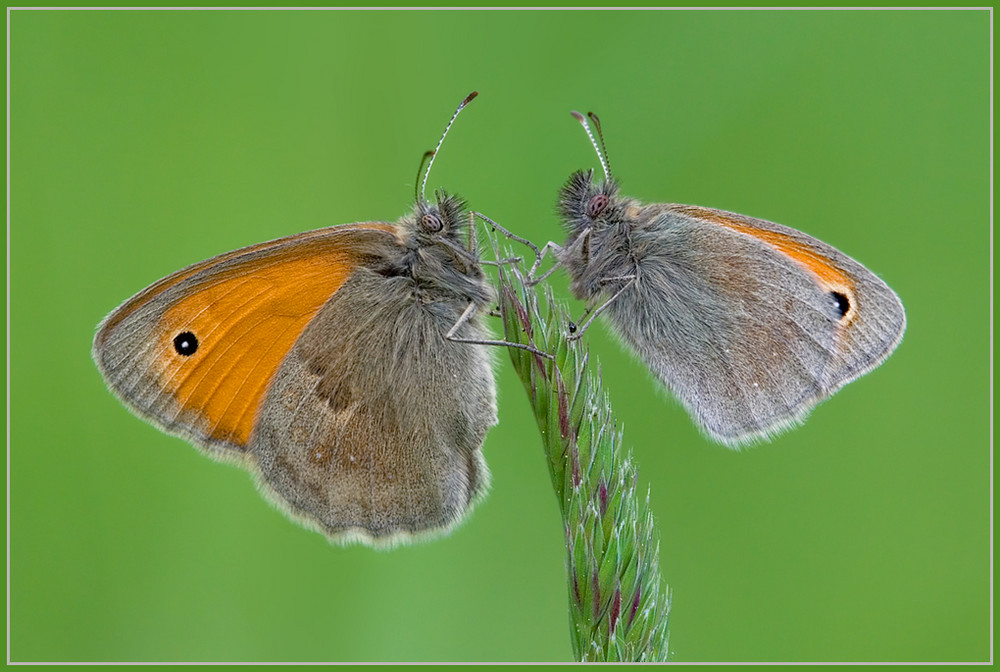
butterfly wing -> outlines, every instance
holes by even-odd
[[[857,262],[827,244],[788,227],[732,213],[690,206],[660,205],[642,208],[634,234],[634,249],[640,249],[639,283],[608,307],[614,325],[710,435],[723,443],[738,444],[765,437],[801,421],[814,405],[848,383],[879,365],[901,341],[906,318],[899,298],[881,279]]]
[[[237,458],[263,477],[264,489],[292,514],[333,537],[353,531],[363,538],[390,539],[396,534],[445,527],[459,518],[488,480],[479,450],[486,429],[496,421],[492,373],[482,346],[442,344],[440,324],[461,314],[459,307],[436,303],[438,332],[415,331],[410,324],[416,305],[406,279],[387,272],[400,253],[392,224],[375,223],[332,227],[246,248],[211,259],[168,276],[126,302],[103,321],[94,340],[93,355],[110,389],[139,416],[219,456]],[[399,388],[408,368],[387,369],[383,363],[422,356],[417,347],[440,346],[445,355],[422,362],[425,380]],[[421,417],[419,412],[390,413],[388,399],[405,391],[421,393],[414,408],[443,407],[458,400],[457,411]],[[365,321],[367,347],[343,340],[357,337],[336,329],[346,320]],[[376,320],[372,316],[383,282],[393,284],[395,303],[383,304]],[[361,284],[369,306],[344,313],[343,307]],[[301,459],[329,455],[303,482]],[[409,512],[397,521],[386,512],[394,507]],[[458,373],[467,372],[472,383],[462,385]],[[340,408],[348,389],[354,402]],[[465,330],[481,328],[473,321]]]
[[[386,277],[362,267],[320,312],[289,353],[265,401],[251,450],[269,490],[329,537],[387,544],[427,531],[444,531],[457,524],[487,487],[488,475],[480,450],[486,430],[496,422],[495,385],[486,346],[444,340],[465,306],[444,298],[426,303],[415,301],[409,279]],[[462,326],[459,337],[481,340],[487,337],[477,319]]]
[[[194,265],[166,277],[124,303],[102,322],[94,339],[93,356],[110,389],[138,415],[170,432],[211,450],[243,452],[248,445],[255,413],[269,384],[289,349],[318,310],[341,286],[364,258],[365,248],[391,245],[392,227],[386,223],[322,229],[234,251]]]

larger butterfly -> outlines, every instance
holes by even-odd
[[[348,224],[302,233],[223,254],[169,275],[125,302],[99,325],[92,354],[109,388],[140,417],[203,448],[214,457],[237,460],[257,475],[261,489],[292,517],[338,541],[353,540],[382,545],[455,526],[485,492],[490,478],[480,449],[486,432],[496,421],[495,382],[486,345],[492,343],[480,319],[494,297],[482,271],[462,200],[439,192],[433,204],[422,196],[433,159],[459,112],[476,95],[474,91],[457,108],[429,161],[413,212],[397,221]]]

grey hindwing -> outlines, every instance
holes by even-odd
[[[638,265],[639,281],[609,306],[607,314],[614,327],[713,438],[733,445],[761,438],[802,420],[813,405],[885,360],[901,339],[906,320],[899,298],[878,277],[839,251],[794,229],[730,213],[721,213],[752,226],[785,234],[825,255],[858,281],[854,298],[860,311],[849,331],[839,328],[840,313],[836,304],[808,272],[768,245],[751,236],[671,210],[669,206],[651,206],[644,223],[632,228],[630,246]],[[604,290],[611,294],[617,285],[613,283]]]
[[[495,387],[489,354],[485,346],[447,341],[444,337],[468,304],[460,298],[423,302],[416,299],[411,279],[385,276],[360,267],[315,317],[285,359],[267,395],[250,448],[267,489],[328,535],[352,533],[377,540],[397,535],[446,528],[456,523],[488,485],[488,473],[480,449],[487,429],[496,423]],[[458,332],[459,337],[481,339],[487,336],[476,317]]]

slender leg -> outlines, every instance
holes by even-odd
[[[584,318],[589,314],[589,318],[584,323],[578,327],[571,325],[570,329],[571,333],[567,336],[567,340],[578,340],[590,326],[600,313],[604,311],[608,306],[624,292],[635,284],[638,278],[637,275],[604,278],[601,282],[608,282],[614,280],[630,280],[613,295],[591,313],[589,308],[584,312]]]
[[[523,244],[527,246],[533,250],[537,257],[540,253],[539,248],[530,241],[511,232],[506,229],[487,216],[477,212],[473,212],[472,215],[481,219],[488,224],[499,231],[507,237]]]
[[[443,237],[437,237],[436,241],[446,246],[452,250],[465,262],[472,265],[478,264],[483,265],[498,266],[520,262],[522,258],[516,257],[504,259],[496,261],[485,260],[479,259],[475,253],[471,252],[461,245]]]
[[[536,254],[536,259],[527,276],[527,285],[532,286],[545,279],[559,266],[558,261],[555,266],[539,278],[535,278],[535,274],[541,264],[543,259],[549,251],[553,251],[558,259],[563,249],[563,248],[555,243],[550,241],[540,250],[535,244],[528,240],[513,233],[482,213],[474,212],[473,215],[479,218],[501,233],[508,238],[516,241],[530,248]]]
[[[482,265],[491,266],[496,266],[498,267],[504,265],[515,264],[520,262],[523,260],[519,257],[512,257],[510,258],[503,259],[496,261],[479,259],[479,263]]]
[[[486,340],[466,339],[455,336],[455,335],[462,325],[469,321],[476,311],[476,305],[470,302],[467,308],[452,327],[446,334],[446,339],[455,342],[487,345],[511,347],[526,350],[535,354],[551,360],[554,359],[553,355],[546,353],[528,345],[499,340]]]
[[[470,212],[469,217],[470,221],[469,226],[467,251],[471,257],[477,259],[481,265],[498,266],[517,263],[523,260],[519,257],[513,257],[497,261],[485,260],[478,257],[478,243],[475,231],[475,218],[478,213]]]
[[[584,230],[568,248],[564,248],[551,241],[543,248],[542,252],[529,272],[527,283],[532,286],[546,279],[562,264],[562,260],[573,256],[586,248],[589,261],[589,245],[592,229],[589,228]],[[548,250],[552,250],[557,259],[556,264],[551,268],[540,276],[535,277],[538,268],[541,264],[542,260]]]
[[[533,286],[543,281],[558,269],[561,263],[559,260],[565,250],[559,245],[550,240],[542,249],[528,273],[526,282],[529,286]],[[540,276],[535,276],[544,258],[549,251],[552,251],[557,260],[553,266]]]

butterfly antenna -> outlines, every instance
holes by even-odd
[[[421,175],[423,173],[424,167],[428,160],[428,158],[434,155],[434,150],[427,150],[424,154],[421,160],[414,185],[415,195],[415,202],[420,201],[420,194],[417,185],[420,181]]]
[[[610,175],[609,168],[601,149],[596,140],[585,117],[581,113],[574,111],[570,112],[581,124],[585,130],[598,156],[606,177],[606,179],[610,179]]]
[[[604,157],[607,164],[607,172],[610,173],[610,158],[608,153],[599,118],[594,112],[588,112],[587,115],[595,127],[601,148],[604,153]]]
[[[421,185],[418,200],[425,200],[425,190],[428,177],[435,158],[443,142],[456,118],[463,108],[468,104],[478,95],[478,91],[473,91],[461,102],[449,121],[435,149],[429,153],[430,157]]]

